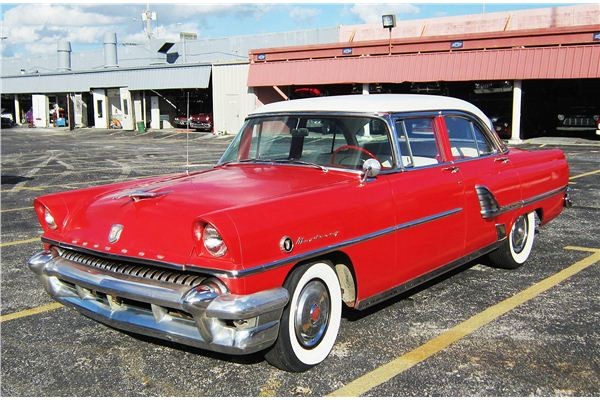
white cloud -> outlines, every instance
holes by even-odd
[[[320,10],[315,8],[299,7],[293,7],[289,12],[289,16],[296,22],[300,23],[304,22],[308,22],[315,17],[320,14]]]
[[[354,14],[365,23],[381,23],[381,16],[387,14],[396,14],[397,20],[401,20],[403,15],[410,14],[418,14],[420,11],[419,7],[411,4],[355,4],[350,8],[350,12]]]

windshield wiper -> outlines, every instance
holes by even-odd
[[[217,165],[218,167],[230,165],[234,164],[245,163],[259,162],[260,163],[271,163],[274,161],[269,159],[247,158],[249,159],[234,160],[225,162],[221,164]]]
[[[302,160],[294,159],[289,159],[285,158],[287,159],[277,159],[272,161],[277,163],[292,164],[297,164],[311,166],[315,167],[322,170],[324,172],[328,172],[328,168],[325,167],[319,164]]]

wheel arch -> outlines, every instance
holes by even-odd
[[[333,267],[338,279],[342,293],[342,300],[347,306],[353,308],[356,303],[358,288],[353,264],[349,256],[345,253],[341,251],[333,251],[335,252],[328,253],[312,258],[303,260],[294,265],[287,274],[286,279],[287,280],[291,273],[300,266],[320,261],[329,261]]]

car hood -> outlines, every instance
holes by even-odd
[[[64,197],[62,202],[69,208],[59,230],[46,232],[46,237],[66,244],[121,256],[147,258],[184,265],[193,253],[195,244],[192,233],[193,222],[200,219],[213,223],[211,217],[224,211],[323,188],[358,181],[357,174],[347,172],[331,171],[325,172],[310,166],[254,165],[229,165],[198,173],[178,175],[149,181],[134,181],[128,184],[108,185],[90,198],[85,196],[85,190],[77,196]],[[118,240],[111,243],[108,236],[115,225],[122,226],[122,231]],[[53,211],[52,201],[40,201]]]

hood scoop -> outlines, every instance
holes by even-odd
[[[135,202],[137,202],[145,199],[154,198],[165,195],[169,193],[168,191],[160,192],[152,192],[141,190],[135,190],[129,191],[122,192],[112,197],[112,199],[116,200],[127,197],[131,198]]]

